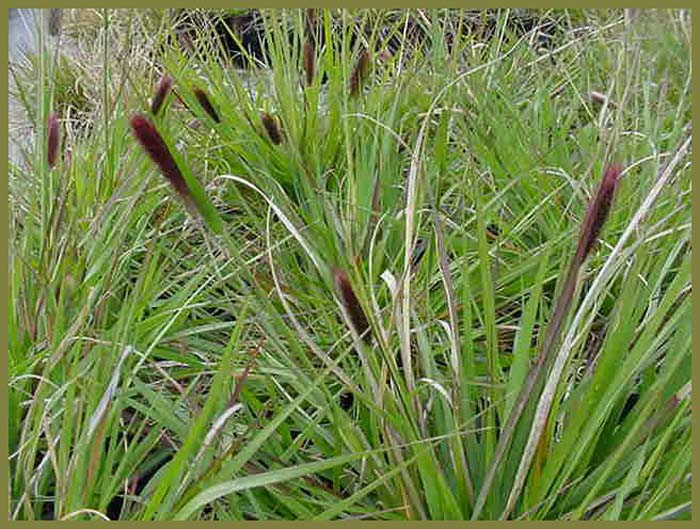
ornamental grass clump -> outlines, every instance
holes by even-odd
[[[609,214],[622,169],[621,165],[611,165],[605,170],[603,178],[594,196],[590,202],[583,220],[577,247],[565,278],[561,292],[558,297],[546,333],[535,362],[528,373],[517,400],[509,415],[498,442],[495,454],[485,478],[472,516],[473,520],[478,517],[484,505],[500,462],[511,440],[517,424],[529,400],[541,372],[552,355],[552,351],[557,341],[563,324],[571,306],[581,268],[597,241],[603,226]]]

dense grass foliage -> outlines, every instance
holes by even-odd
[[[690,516],[690,25],[688,12],[525,12],[479,14],[450,11],[262,11],[265,58],[251,57],[248,70],[237,69],[206,23],[179,41],[167,12],[99,11],[72,27],[80,60],[63,56],[61,45],[40,34],[40,55],[12,74],[35,130],[35,146],[10,170],[9,389],[10,516],[14,519],[490,519],[659,519]]]

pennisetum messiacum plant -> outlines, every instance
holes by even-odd
[[[266,10],[246,15],[250,30],[265,28],[251,47],[225,12],[220,20],[196,10],[184,11],[83,11],[98,23],[75,26],[90,53],[63,82],[53,68],[54,54],[41,53],[31,77],[16,76],[35,109],[36,151],[25,168],[10,167],[9,386],[10,517],[14,519],[346,519],[415,520],[486,519],[663,519],[688,517],[690,501],[690,153],[689,23],[682,11],[666,10],[631,19],[618,11],[487,12],[431,11]],[[96,75],[90,123],[79,123],[67,96],[88,73]],[[228,63],[231,43],[239,43],[245,72]]]
[[[529,372],[514,406],[511,410],[500,437],[491,468],[487,474],[475,507],[473,518],[478,518],[489,490],[493,477],[506,450],[522,412],[532,395],[532,391],[548,360],[552,359],[553,349],[559,337],[564,322],[570,310],[582,267],[598,239],[611,207],[622,169],[620,166],[613,165],[606,169],[597,191],[589,203],[582,225],[576,249],[564,279],[563,286],[555,304],[543,341],[535,361]],[[507,516],[512,508],[510,502],[506,512]],[[531,461],[525,461],[525,466],[529,465]]]

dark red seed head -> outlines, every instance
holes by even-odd
[[[363,50],[360,54],[351,74],[350,81],[350,97],[356,97],[359,93],[364,83],[369,74],[370,66],[370,57],[367,50]]]
[[[303,67],[305,75],[305,85],[308,86],[312,85],[315,75],[315,49],[314,45],[311,40],[307,39],[304,43],[303,48]]]
[[[53,112],[49,114],[47,122],[47,159],[49,167],[51,168],[55,167],[58,158],[58,154],[60,138],[59,122],[56,114]]]
[[[211,118],[215,123],[220,123],[220,119],[218,114],[210,100],[207,94],[203,90],[199,88],[195,88],[193,91],[199,103],[202,108]]]
[[[370,342],[369,324],[365,314],[345,272],[338,268],[333,268],[333,273],[335,286],[340,296],[341,301],[357,334],[366,342]]]
[[[170,91],[172,87],[173,82],[173,78],[166,74],[162,76],[156,89],[151,105],[151,112],[153,115],[157,115]]]
[[[606,169],[602,180],[598,187],[597,192],[589,204],[582,226],[579,242],[576,253],[576,258],[580,261],[585,260],[594,246],[596,242],[609,213],[622,170],[622,165],[615,164],[610,166]]]
[[[151,121],[141,114],[137,114],[131,117],[130,122],[133,133],[135,137],[148,155],[158,167],[160,171],[166,179],[180,196],[185,199],[190,200],[191,194],[183,175],[168,148],[164,140]]]
[[[283,142],[283,135],[279,125],[276,119],[271,115],[265,112],[261,113],[261,120],[269,138],[274,145],[278,145]]]

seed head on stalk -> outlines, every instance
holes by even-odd
[[[47,124],[47,161],[50,168],[55,167],[58,158],[58,154],[60,139],[60,134],[58,118],[55,112],[51,112],[48,117]]]
[[[313,82],[316,73],[315,54],[320,39],[317,9],[310,8],[306,10],[305,19],[305,38],[302,51],[303,68],[305,75],[305,86],[310,86]]]
[[[152,122],[142,114],[135,114],[130,119],[131,128],[136,139],[181,199],[190,213],[196,216],[197,212],[212,231],[220,236],[224,231],[223,221],[215,207],[209,200],[204,191],[194,177],[187,177],[180,168],[165,141]]]
[[[355,97],[359,95],[361,89],[369,74],[370,66],[370,58],[368,50],[362,50],[353,69],[351,74],[349,91],[351,97]]]
[[[315,47],[313,43],[310,39],[306,39],[304,43],[302,52],[303,56],[303,67],[305,75],[305,86],[312,86],[315,75]]]
[[[214,122],[220,123],[220,118],[218,114],[205,91],[199,88],[195,88],[193,92],[203,110],[211,117]]]
[[[615,164],[610,166],[606,169],[602,180],[593,199],[591,200],[583,221],[578,246],[576,251],[575,258],[578,262],[582,262],[586,259],[596,242],[609,213],[623,166]]]
[[[187,201],[192,201],[191,193],[183,175],[162,137],[153,124],[144,115],[138,114],[131,117],[130,121],[133,133],[137,140],[148,155],[158,167],[162,174],[181,198]]]
[[[341,301],[356,332],[366,343],[370,342],[371,338],[369,330],[370,326],[365,314],[345,272],[341,269],[337,268],[333,268],[333,272],[334,282],[341,299]]]
[[[284,139],[282,132],[279,125],[277,121],[273,116],[266,112],[261,112],[261,120],[265,129],[270,140],[273,144],[278,145],[282,143]]]
[[[158,85],[151,104],[151,112],[154,116],[158,114],[162,106],[172,87],[173,79],[169,75],[165,74],[161,78]]]

